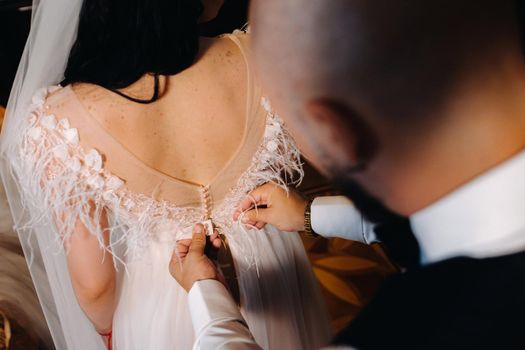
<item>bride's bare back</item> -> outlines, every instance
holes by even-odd
[[[201,40],[201,50],[194,64],[178,74],[161,78],[160,98],[151,104],[141,104],[125,98],[114,92],[96,85],[80,83],[59,90],[46,99],[46,111],[59,119],[67,118],[78,134],[80,144],[84,150],[93,149],[103,160],[103,168],[123,181],[130,193],[147,196],[131,200],[138,215],[159,215],[145,212],[162,205],[154,199],[169,201],[171,205],[189,206],[207,210],[201,196],[205,185],[215,202],[222,199],[252,157],[259,142],[259,135],[264,132],[265,114],[248,109],[252,81],[241,40],[247,39],[231,35],[220,38]],[[76,234],[64,243],[69,251],[68,266],[77,296],[84,311],[99,330],[109,330],[113,314],[115,273],[111,261],[103,258],[104,252],[99,249],[99,240],[80,220],[75,227]],[[146,75],[132,85],[120,91],[128,96],[148,100],[154,92],[154,77]],[[109,230],[104,227],[104,244],[109,244]],[[255,139],[250,146],[244,141],[247,137]],[[93,163],[85,158],[83,164]],[[95,264],[103,259],[104,264]],[[146,197],[148,204],[142,203]]]
[[[47,242],[62,242],[66,245],[67,273],[66,286],[72,286],[64,299],[78,309],[69,308],[73,319],[81,321],[87,339],[99,338],[91,325],[100,333],[105,334],[112,330],[114,347],[125,349],[191,349],[196,338],[187,306],[187,294],[169,274],[168,267],[176,241],[187,238],[194,223],[210,220],[228,241],[235,264],[244,313],[256,340],[265,348],[315,349],[329,339],[321,299],[299,237],[293,234],[284,234],[269,226],[252,234],[232,219],[232,213],[247,193],[266,182],[273,181],[284,185],[302,172],[298,150],[278,117],[264,98],[246,59],[248,37],[237,32],[224,38],[203,40],[201,52],[194,65],[177,75],[161,79],[162,92],[160,100],[148,105],[137,104],[101,87],[83,84],[46,88],[36,94],[21,139],[22,161],[16,163],[22,188],[30,190],[24,196],[35,203],[36,217],[48,219],[47,232],[37,220],[35,230],[48,235]],[[153,77],[146,76],[121,92],[138,99],[149,99],[153,91]],[[62,259],[56,266],[64,267]]]
[[[247,66],[243,54],[235,43],[227,37],[209,39],[201,39],[201,50],[196,62],[189,68],[175,76],[161,77],[161,98],[152,104],[141,104],[130,101],[106,89],[91,84],[75,84],[73,88],[76,94],[93,117],[98,120],[106,131],[146,165],[170,177],[192,183],[206,185],[222,169],[238,148],[242,140],[246,122]],[[154,77],[148,75],[143,77],[131,86],[121,91],[130,96],[143,99],[149,99],[153,92]]]

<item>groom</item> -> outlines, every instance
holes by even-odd
[[[524,347],[525,281],[525,62],[520,25],[516,9],[517,0],[332,0],[328,1],[266,0],[254,2],[252,9],[252,28],[255,59],[274,106],[280,111],[301,147],[307,150],[314,163],[343,187],[356,202],[355,193],[371,212],[389,212],[385,207],[408,217],[422,251],[424,267],[393,277],[363,311],[334,342],[360,349],[511,349]],[[193,321],[201,341],[201,348],[257,349],[239,312],[202,253],[202,234],[196,233],[196,244],[182,263],[184,270],[172,265],[173,276],[188,290]]]

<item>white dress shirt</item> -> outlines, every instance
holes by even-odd
[[[328,238],[337,237],[369,244],[378,240],[373,230],[374,225],[365,220],[361,214],[347,197],[341,196],[327,196],[325,197],[318,197],[313,200],[311,207],[311,225],[313,230],[321,236]]]
[[[262,348],[256,343],[245,322],[237,306],[228,291],[219,281],[213,280],[204,280],[195,282],[188,294],[188,303],[196,336],[196,340],[193,350],[261,350]],[[353,350],[349,347],[331,347],[324,350]]]
[[[525,250],[525,152],[523,152],[485,173],[410,217],[411,226],[421,247],[424,263],[432,263],[457,256],[483,258],[510,254]],[[260,349],[249,332],[237,307],[224,287],[218,281],[200,281],[195,283],[189,294],[189,302],[194,327],[200,340],[196,349],[221,349],[225,350],[244,349]],[[351,217],[347,222],[353,224],[354,230],[346,231],[347,237],[359,238],[355,231],[359,215],[346,204],[346,211],[342,207],[346,201],[340,200],[341,207],[335,206],[333,210]],[[332,220],[326,222],[317,220],[313,230],[321,234],[326,233],[325,229],[336,227]],[[325,211],[321,208],[315,209],[312,205],[312,222],[323,215],[332,215],[331,210]],[[335,203],[327,199],[317,203]]]
[[[261,349],[254,340],[242,316],[238,307],[228,291],[219,281],[213,280],[203,280],[195,282],[188,294],[188,303],[193,325],[196,335],[196,341],[194,345],[194,349],[221,349],[236,350]]]
[[[429,206],[411,216],[410,220],[412,228],[421,248],[423,263],[431,263],[457,256],[464,256],[476,258],[484,258],[515,253],[525,249],[525,151],[483,174]]]

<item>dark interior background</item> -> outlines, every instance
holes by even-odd
[[[22,1],[0,0],[0,31],[1,41],[0,48],[0,105],[6,106],[10,90],[25,43],[26,38],[29,32],[29,28],[31,16],[30,5],[31,1]]]
[[[11,86],[15,76],[19,60],[21,56],[30,27],[31,15],[31,1],[0,0],[0,36],[1,40],[0,55],[0,106],[6,106]],[[249,3],[249,0],[226,0],[218,16],[213,20],[201,25],[201,32],[203,36],[214,36],[241,28],[247,23],[246,15]]]

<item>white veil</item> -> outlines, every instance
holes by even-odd
[[[34,95],[39,89],[58,84],[62,80],[70,50],[76,38],[79,16],[82,5],[82,0],[34,0],[31,29],[10,95],[0,141],[0,170],[18,235],[25,253],[36,289],[55,344],[57,349],[105,349],[104,343],[78,305],[69,277],[64,251],[54,232],[52,218],[44,214],[45,210],[42,205],[26,199],[22,194],[30,189],[24,188],[24,181],[17,172],[17,164],[23,161],[20,153],[21,131]]]

